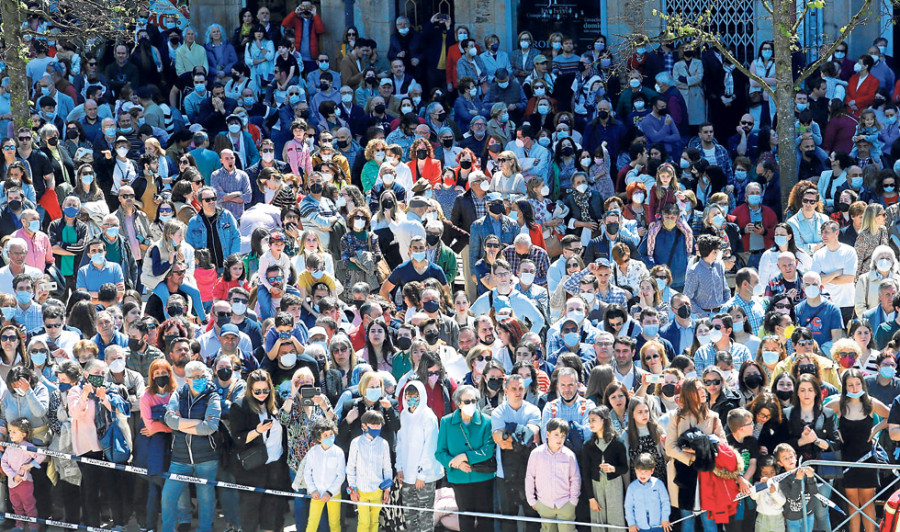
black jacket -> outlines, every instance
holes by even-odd
[[[383,408],[379,401],[368,407],[364,398],[360,397],[351,403],[345,403],[339,416],[341,420],[337,437],[337,443],[347,454],[349,450],[351,441],[362,434],[361,419],[363,414],[369,410],[376,410],[384,416],[385,421],[381,430],[381,437],[388,441],[390,448],[394,447],[397,432],[400,428],[400,420],[396,400],[390,398],[391,408]],[[359,415],[351,422],[347,422],[347,415],[352,409],[357,409]]]
[[[811,444],[799,446],[798,441],[807,423],[800,418],[800,408],[792,407],[785,410],[786,421],[788,433],[787,443],[793,447],[804,461],[818,459],[822,451],[817,445]],[[837,431],[834,425],[834,416],[824,416],[820,408],[816,415],[815,422],[808,424],[815,430],[817,437],[828,442],[830,451],[835,451],[841,449],[841,442]],[[761,436],[759,445],[763,446],[763,441]]]
[[[238,402],[232,404],[229,414],[230,428],[230,434],[232,442],[232,451],[234,455],[230,461],[233,471],[238,482],[256,487],[271,488],[271,483],[266,481],[268,476],[259,473],[265,467],[274,467],[281,473],[275,476],[281,480],[282,489],[286,489],[289,484],[288,480],[287,451],[287,428],[283,426],[282,435],[282,453],[280,458],[272,464],[264,465],[256,469],[248,471],[243,468],[237,458],[238,454],[255,446],[264,445],[264,439],[259,435],[248,445],[246,441],[250,432],[255,430],[260,422],[259,415],[250,408],[249,401],[254,399],[248,399],[250,389]],[[276,407],[280,407],[280,401],[276,395]],[[273,416],[277,419],[278,413]]]
[[[614,436],[608,444],[605,451],[601,451],[599,447],[593,442],[594,435],[591,440],[584,445],[580,458],[581,477],[585,488],[583,492],[591,498],[597,498],[593,488],[593,480],[600,481],[600,470],[599,465],[604,462],[612,465],[616,470],[612,473],[607,473],[607,479],[612,480],[621,476],[628,472],[629,468],[627,454],[624,444]]]
[[[456,198],[453,205],[450,220],[453,225],[467,232],[471,233],[471,225],[477,220],[474,198],[474,193],[471,189]],[[468,243],[468,238],[465,242]]]
[[[70,252],[74,253],[74,264],[76,273],[81,263],[87,238],[87,233],[88,229],[86,224],[76,219],[74,226],[77,238],[77,242],[68,244],[63,244],[63,231],[66,226],[66,219],[63,217],[51,222],[49,226],[48,233],[52,246],[59,246]],[[56,266],[60,268],[61,264],[62,255],[54,254]]]

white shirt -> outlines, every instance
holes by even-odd
[[[824,247],[814,253],[811,270],[818,272],[823,275],[843,268],[843,275],[855,275],[858,264],[858,258],[854,248],[845,244],[840,244],[837,250],[833,252]],[[832,303],[841,308],[854,306],[855,298],[855,287],[854,283],[841,284],[825,283],[825,289],[831,296]]]
[[[10,266],[8,265],[0,268],[0,292],[7,294],[14,294],[13,280],[15,276],[10,270]],[[43,277],[43,273],[38,269],[26,264],[24,267],[24,272],[35,279],[40,279]]]

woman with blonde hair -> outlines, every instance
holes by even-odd
[[[502,151],[497,159],[501,169],[494,173],[491,179],[490,188],[491,192],[498,192],[505,195],[511,195],[515,197],[526,194],[526,184],[524,178],[521,173],[522,169],[517,157],[515,153],[511,151]]]
[[[884,206],[878,203],[871,203],[866,206],[859,231],[854,245],[858,259],[858,265],[856,274],[858,278],[870,270],[872,254],[878,246],[886,246],[890,244],[887,227],[885,223],[886,215]]]
[[[205,314],[200,293],[193,275],[195,263],[194,248],[185,241],[186,226],[179,220],[173,219],[164,224],[161,238],[157,241],[147,250],[141,273],[141,281],[147,289],[160,296],[164,309],[170,295],[168,288],[164,280],[176,263],[183,263],[186,267],[182,284],[180,290],[186,293],[191,299],[193,308],[197,311],[201,321],[205,321]]]
[[[663,206],[669,203],[677,203],[676,194],[680,188],[677,176],[677,173],[672,165],[667,163],[663,163],[658,167],[656,175],[656,182],[650,190],[649,195],[648,214],[647,218],[650,222],[655,221],[657,215]]]
[[[363,167],[361,174],[362,192],[367,195],[374,185],[378,176],[379,170],[386,157],[387,144],[383,139],[377,138],[369,140],[365,148],[364,155],[366,162]]]
[[[157,138],[153,137],[149,137],[144,141],[145,153],[156,155],[159,160],[159,177],[162,188],[166,190],[171,190],[175,178],[179,172],[177,167],[172,159],[168,156]]]
[[[298,274],[306,270],[306,259],[313,254],[319,254],[325,257],[325,270],[329,275],[334,276],[334,264],[332,256],[323,249],[321,242],[317,234],[311,230],[305,230],[300,237],[300,242],[301,248],[293,258],[292,263],[295,269]]]

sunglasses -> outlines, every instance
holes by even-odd
[[[487,243],[483,245],[486,248],[499,248],[501,244],[497,243]]]
[[[841,357],[850,357],[857,358],[857,354],[853,352],[840,352],[839,355]]]
[[[754,122],[748,121],[741,121],[740,124],[742,125],[746,125],[753,126],[754,124]]]
[[[19,338],[18,337],[14,335],[2,335],[4,336],[0,336],[0,341],[6,341],[10,342],[15,341]]]
[[[187,270],[174,270],[170,273],[173,275],[185,275],[186,271]]]
[[[220,318],[223,317],[231,317],[233,313],[229,312],[219,312],[215,314],[217,315],[216,316]]]
[[[120,196],[118,197],[125,199],[132,199],[136,196],[133,194],[120,194]]]
[[[270,148],[265,148],[261,150],[263,154],[264,153],[274,153],[275,150]]]
[[[808,346],[812,346],[814,342],[813,340],[800,340],[797,342],[797,346],[800,346],[804,347]]]
[[[649,355],[645,357],[645,360],[650,360],[661,359],[661,355],[657,354],[652,354],[654,355]]]
[[[269,395],[270,391],[268,389],[265,389],[261,390],[253,390],[252,394],[255,396],[265,396]]]
[[[12,145],[6,145],[8,146],[3,146],[3,150],[6,151],[14,151],[16,150],[16,146]]]
[[[62,324],[55,324],[45,323],[44,325],[46,329],[58,329],[62,327]]]
[[[201,201],[205,203],[211,203],[216,201],[216,198],[215,198],[205,197],[207,198],[202,198]]]
[[[804,198],[802,201],[803,205],[804,204],[812,205],[818,203],[818,199],[808,199]]]
[[[720,386],[721,384],[721,379],[716,379],[714,380],[704,380],[704,385],[709,386]]]
[[[477,399],[471,399],[465,400],[467,399],[462,399],[459,401],[461,405],[477,404]]]
[[[18,137],[18,140],[22,142],[32,141],[32,137],[28,136],[26,137]]]
[[[248,299],[238,298],[234,298],[236,299],[232,299],[232,304],[242,303],[244,304],[248,303]]]
[[[503,163],[508,162],[512,159],[506,158],[499,158],[496,160],[500,163]]]
[[[279,276],[275,277],[267,277],[267,281],[271,283],[281,282],[283,281],[283,277],[282,276]]]
[[[187,165],[191,162],[185,159],[183,159],[179,161],[179,164],[183,165]],[[198,181],[193,181],[196,182],[200,182]]]
[[[492,356],[486,356],[480,355],[475,358],[476,361],[490,361],[492,360]]]

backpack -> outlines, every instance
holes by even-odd
[[[879,532],[896,532],[900,531],[900,516],[898,516],[898,509],[900,509],[900,490],[896,490],[891,495],[884,505],[884,516],[880,524]]]
[[[109,412],[103,409],[104,415],[105,426],[99,439],[99,443],[103,449],[104,458],[108,461],[118,464],[126,464],[130,459],[132,450],[131,433],[128,424],[128,420],[130,416],[130,412],[120,412],[114,402],[114,412]],[[123,401],[125,410],[130,411],[129,404]]]

